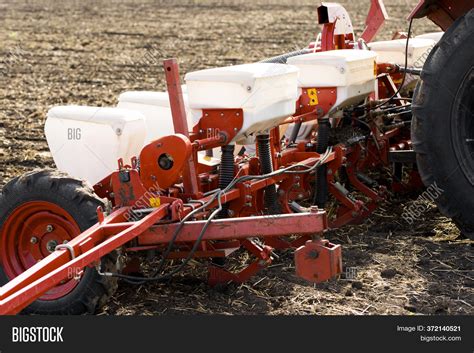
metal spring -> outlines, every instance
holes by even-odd
[[[270,138],[268,134],[262,135],[257,135],[257,144],[259,159],[260,160],[261,174],[267,174],[273,172],[273,166],[272,162],[271,153]],[[278,197],[275,183],[266,187],[264,191],[264,205],[266,210],[268,214],[277,214],[281,212],[281,208],[278,201]]]

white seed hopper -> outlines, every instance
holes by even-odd
[[[138,156],[144,144],[146,133],[145,117],[139,111],[116,108],[77,106],[58,106],[49,110],[45,125],[45,133],[48,145],[57,168],[73,177],[83,179],[93,185],[117,169],[117,160],[122,157],[127,165],[133,156]]]
[[[262,63],[254,63],[197,71],[186,74],[185,78],[187,86],[189,103],[193,118],[193,123],[196,124],[202,116],[202,109],[242,109],[244,113],[243,126],[233,141],[234,142],[244,139],[250,135],[274,127],[287,117],[295,113],[295,105],[298,95],[297,81],[298,69],[290,65]]]
[[[332,110],[344,107],[362,100],[374,91],[375,79],[375,67],[376,53],[366,50],[355,50],[346,49],[342,50],[337,50],[313,53],[293,57],[288,59],[288,63],[297,67],[300,72],[298,84],[300,88],[336,87],[337,91],[337,99]]]
[[[377,63],[391,63],[403,66],[405,63],[406,39],[397,39],[399,40],[382,41],[369,43],[368,45],[371,50],[377,53]],[[419,38],[411,38],[408,42],[408,52],[407,59],[408,67],[422,67],[431,49],[436,43],[433,39]]]

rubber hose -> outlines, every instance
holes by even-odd
[[[290,144],[294,144],[296,141],[303,122],[299,121],[294,124],[289,141]]]
[[[304,49],[295,51],[287,53],[277,56],[265,59],[261,61],[258,62],[260,63],[273,63],[286,64],[288,58],[301,55],[306,54],[313,52],[311,49],[306,48]]]

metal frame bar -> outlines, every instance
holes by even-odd
[[[142,233],[167,214],[167,206],[163,205],[139,221],[135,222],[130,222],[128,227],[111,236],[108,235],[115,233],[113,228],[105,226],[116,221],[122,221],[125,213],[129,211],[128,207],[120,208],[104,219],[103,223],[98,223],[67,243],[75,250],[76,257],[72,260],[68,249],[58,250],[0,288],[0,315],[15,314],[19,312],[43,294],[73,273],[77,274],[85,267],[123,245]]]

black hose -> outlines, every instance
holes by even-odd
[[[314,202],[318,207],[324,208],[328,199],[327,167],[328,165],[324,164],[317,168],[316,175],[316,180]],[[318,126],[317,147],[316,152],[320,154],[324,153],[328,147],[330,130],[330,126],[329,119],[320,119]]]
[[[270,136],[267,134],[257,135],[257,142],[259,158],[260,162],[261,174],[267,174],[273,172],[273,167],[271,155]],[[264,190],[264,206],[268,214],[277,214],[281,212],[281,208],[277,198],[276,184],[268,185]]]
[[[370,109],[374,110],[383,106],[387,104],[393,100],[402,97],[397,97],[397,96],[400,92],[401,91],[406,80],[408,64],[408,53],[409,41],[411,34],[412,29],[413,17],[410,20],[408,28],[406,41],[405,46],[405,60],[402,72],[403,72],[403,75],[402,80],[398,88],[394,94],[383,102]]]
[[[295,143],[302,125],[302,123],[300,120],[293,125],[293,127],[289,141],[290,144],[294,144]]]
[[[288,58],[301,55],[306,54],[313,52],[313,50],[306,48],[304,49],[303,49],[287,53],[277,56],[269,58],[259,61],[259,63],[273,63],[286,64]]]

